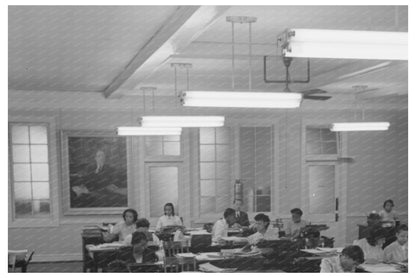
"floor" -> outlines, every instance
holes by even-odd
[[[31,262],[28,267],[27,272],[34,273],[50,272],[54,273],[59,272],[67,273],[76,272],[81,272],[83,271],[82,266],[83,266],[81,261],[77,261],[75,262],[63,262],[43,263]],[[20,268],[15,270],[17,271],[15,272],[20,272]],[[9,267],[9,272],[11,272],[11,270]]]

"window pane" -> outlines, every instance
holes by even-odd
[[[203,196],[215,196],[216,194],[216,185],[214,180],[202,180],[200,181],[201,189],[200,195]]]
[[[215,179],[215,163],[200,163],[200,179]]]
[[[230,128],[224,127],[220,128],[216,128],[216,143],[219,144],[228,144],[230,140]]]
[[[48,152],[47,145],[31,145],[30,149],[31,151],[31,161],[34,162],[48,162]]]
[[[230,176],[230,165],[227,163],[216,163],[216,179],[228,179]]]
[[[29,135],[28,126],[13,125],[12,128],[12,143],[16,144],[17,143],[21,143],[28,144],[29,142]]]
[[[146,138],[145,146],[146,148],[146,156],[161,156],[162,154],[162,141],[153,140],[149,140]]]
[[[271,210],[271,197],[269,196],[257,196],[256,199],[257,204],[256,205],[256,211],[259,212],[270,212]]]
[[[215,145],[200,145],[200,161],[215,161]]]
[[[32,204],[31,200],[16,200],[15,203],[15,209],[16,217],[18,217],[30,215],[32,214]]]
[[[216,202],[215,201],[215,197],[201,197],[201,201],[200,206],[201,214],[203,214],[214,213],[215,211]]]
[[[29,145],[15,145],[12,147],[13,151],[13,162],[30,162],[29,149]]]
[[[14,180],[15,181],[31,181],[31,177],[30,164],[16,164],[13,166]]]
[[[322,139],[324,141],[336,141],[336,132],[332,132],[329,128],[323,128],[321,129]]]
[[[309,189],[310,209],[310,213],[319,214],[331,213],[334,211],[335,195],[335,166],[331,165],[326,165],[324,166],[309,166]]]
[[[32,183],[24,182],[15,182],[14,185],[14,198],[17,199],[32,199],[31,184]]]
[[[336,142],[324,142],[323,145],[323,153],[326,154],[337,154],[337,147]]]
[[[34,182],[32,183],[33,189],[33,199],[49,199],[50,195],[49,188],[49,183],[47,182]]]
[[[32,164],[32,180],[35,181],[49,181],[49,173],[48,164]]]
[[[149,167],[148,169],[150,193],[150,217],[158,217],[163,214],[163,205],[169,202],[173,203],[175,209],[175,213],[179,211],[178,204],[178,168],[173,166],[165,166],[161,167]]]
[[[214,144],[215,142],[215,128],[200,128],[200,144]]]
[[[319,128],[315,128],[307,127],[306,130],[306,141],[319,142],[321,141],[321,135],[320,130]]]
[[[228,161],[230,160],[229,153],[229,145],[216,145],[216,160],[219,161]]]
[[[164,142],[164,155],[169,155],[176,156],[180,155],[180,142]]]
[[[47,144],[47,130],[46,126],[30,126],[30,140],[31,144]]]
[[[322,154],[320,142],[307,142],[306,145],[307,150],[307,154]]]
[[[49,214],[50,212],[50,205],[48,201],[40,200],[33,200],[33,206],[34,214]]]

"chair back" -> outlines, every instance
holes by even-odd
[[[189,252],[189,247],[184,245],[184,243],[180,241],[164,241],[163,243],[163,247],[165,252],[165,256],[168,257],[173,257],[177,254],[180,253],[184,253]]]
[[[164,257],[164,272],[180,272],[180,269],[179,258],[175,257]]]
[[[196,258],[194,257],[180,257],[179,260],[180,267],[182,272],[195,271],[197,271],[196,260]]]

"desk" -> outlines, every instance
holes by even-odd
[[[89,268],[94,267],[94,263],[93,261],[88,254],[88,250],[86,248],[87,245],[91,244],[95,245],[99,244],[104,243],[104,241],[101,234],[99,234],[81,233],[82,241],[82,246],[83,266],[83,272],[87,272],[88,267]]]

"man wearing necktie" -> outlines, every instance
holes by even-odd
[[[234,202],[234,208],[236,212],[236,222],[233,226],[233,227],[238,228],[243,227],[247,227],[250,225],[247,213],[241,210],[243,204],[242,200],[238,199],[235,199]]]

